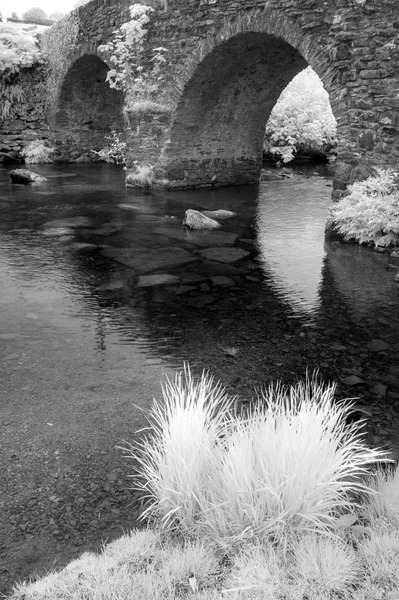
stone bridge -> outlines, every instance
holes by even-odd
[[[93,0],[86,5],[75,10],[46,33],[43,46],[49,57],[50,67],[47,83],[47,112],[49,126],[59,144],[79,152],[86,148],[104,146],[103,137],[112,129],[131,127],[128,143],[128,165],[151,165],[159,182],[165,180],[175,187],[242,184],[258,182],[262,156],[262,145],[266,122],[281,92],[296,74],[309,65],[316,71],[329,94],[331,106],[338,125],[338,155],[333,195],[339,198],[349,181],[366,176],[372,166],[396,166],[399,158],[398,116],[399,108],[399,16],[396,0],[171,0],[169,4],[160,6],[152,1],[142,2],[154,6],[146,42],[148,54],[154,48],[161,46],[168,49],[164,95],[169,100],[167,109],[125,112],[123,92],[112,90],[104,80],[109,67],[97,48],[111,39],[116,28],[130,19],[126,0]]]

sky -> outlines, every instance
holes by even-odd
[[[0,10],[4,16],[9,16],[14,11],[21,17],[22,13],[33,7],[38,7],[44,10],[47,15],[56,12],[66,13],[73,9],[76,2],[76,0],[0,0]]]

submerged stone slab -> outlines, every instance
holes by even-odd
[[[174,239],[204,247],[220,245],[226,246],[227,245],[233,245],[239,236],[235,233],[231,232],[215,231],[194,231],[186,229],[171,227],[172,228],[163,227],[157,229],[155,233]]]
[[[208,248],[200,251],[199,253],[207,259],[226,263],[235,262],[245,257],[250,255],[250,252],[240,248],[230,247],[217,247],[213,248]]]
[[[195,308],[200,309],[206,306],[215,302],[218,299],[211,295],[205,294],[204,294],[200,296],[199,297],[188,300],[187,304]]]
[[[233,278],[223,275],[214,275],[210,277],[210,278],[213,284],[217,286],[224,287],[231,287],[235,285],[235,281]]]
[[[101,251],[101,255],[108,257],[141,273],[158,270],[166,267],[170,267],[191,262],[196,260],[195,256],[183,249],[176,247],[168,247],[159,249],[131,248],[116,248],[108,247]]]
[[[154,274],[152,275],[143,275],[139,277],[138,282],[138,287],[150,287],[166,285],[177,284],[179,283],[179,277],[169,274]]]
[[[43,235],[49,237],[73,236],[74,235],[74,231],[72,229],[64,227],[52,227],[45,229],[42,233]]]
[[[44,224],[45,227],[52,228],[60,228],[64,227],[71,228],[88,228],[92,227],[91,220],[90,218],[82,216],[75,216],[77,217],[62,218],[49,221]]]
[[[97,292],[98,291],[114,291],[120,289],[121,289],[125,286],[125,282],[121,280],[114,280],[107,283],[102,284],[96,287]]]
[[[199,264],[193,265],[192,270],[199,274],[205,276],[207,280],[211,275],[215,275],[238,276],[243,276],[248,272],[245,269],[239,268],[227,263],[218,262],[213,260],[205,260]]]
[[[96,244],[80,242],[74,242],[71,247],[76,250],[81,251],[89,251],[97,249],[98,247]]]

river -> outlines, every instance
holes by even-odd
[[[307,369],[319,369],[322,378],[338,382],[338,397],[356,396],[370,415],[369,442],[398,450],[399,396],[399,287],[393,277],[399,271],[398,261],[367,248],[326,238],[324,229],[331,201],[332,172],[327,166],[300,168],[250,187],[177,191],[151,193],[124,188],[124,171],[114,165],[36,165],[32,169],[49,178],[47,182],[14,186],[9,180],[9,169],[0,167],[0,348],[1,384],[0,397],[2,445],[0,549],[3,568],[0,590],[9,588],[12,579],[44,571],[56,557],[57,565],[136,524],[138,508],[128,483],[129,465],[121,449],[145,423],[145,412],[154,397],[161,396],[161,381],[188,360],[196,374],[205,367],[244,402],[254,397],[255,389],[277,378],[289,383],[305,375]],[[234,212],[235,216],[222,220],[220,229],[208,232],[185,231],[180,224],[187,208],[212,211],[222,209]],[[163,275],[162,284],[154,284],[153,274]]]

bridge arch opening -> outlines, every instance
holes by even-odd
[[[296,48],[277,36],[262,32],[251,31],[237,34],[214,47],[196,67],[187,83],[177,104],[175,116],[171,130],[169,143],[164,152],[166,177],[170,180],[199,186],[211,183],[215,185],[234,185],[258,182],[262,163],[264,134],[267,121],[281,93],[295,76],[309,65],[307,61]]]
[[[72,159],[87,154],[93,158],[92,150],[98,151],[108,144],[105,138],[113,130],[121,131],[125,125],[123,116],[124,94],[120,91],[111,88],[106,80],[107,73],[109,69],[108,65],[97,56],[93,54],[88,54],[76,60],[68,70],[61,86],[55,119],[55,128],[57,139],[61,146],[65,144]]]

